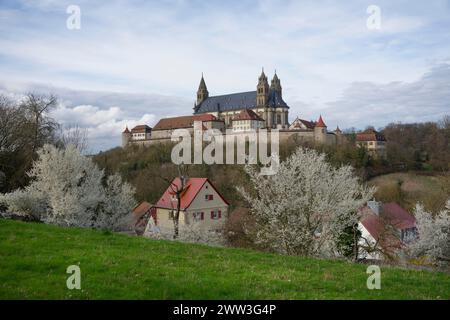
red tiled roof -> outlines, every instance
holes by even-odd
[[[265,121],[261,117],[252,110],[250,109],[244,109],[236,116],[232,119],[233,121],[236,120],[250,120]]]
[[[133,214],[137,217],[139,217],[146,213],[152,206],[150,203],[144,201],[133,209]]]
[[[386,247],[399,247],[401,244],[400,240],[392,232],[388,232],[388,226],[392,227],[397,230],[409,229],[416,226],[416,219],[407,211],[395,202],[391,202],[382,205],[379,216],[375,213],[367,206],[361,209],[360,213],[362,214],[361,220],[360,220],[363,225],[375,240],[380,239],[380,245]]]
[[[314,129],[315,125],[315,122],[297,118],[294,122],[298,120],[300,122],[307,128],[310,129]],[[296,124],[294,124],[293,128],[300,128],[300,124],[299,126],[296,122]]]
[[[389,220],[390,224],[399,230],[412,228],[416,226],[416,221],[415,217],[408,212],[395,202],[390,202],[392,203],[387,203],[383,205],[381,215]]]
[[[189,206],[203,186],[207,181],[211,185],[213,189],[217,192],[224,202],[228,204],[228,203],[220,194],[210,181],[206,178],[188,178],[186,184],[185,189],[181,195],[180,208],[182,210],[184,210],[189,207]],[[169,186],[164,193],[157,203],[156,206],[161,208],[176,209],[177,205],[177,200],[171,198],[175,194],[171,187]],[[176,177],[172,182],[173,189],[176,190],[181,186],[181,181],[179,177]]]
[[[319,119],[315,125],[315,127],[326,127],[326,126],[322,118],[322,116],[320,116]]]
[[[369,128],[369,129],[357,134],[356,139],[358,141],[386,141],[385,137],[380,133],[373,129]]]
[[[135,231],[138,235],[142,235],[144,232],[149,216],[146,216],[147,213],[152,214],[152,210],[154,209],[154,206],[149,203],[144,201],[133,209],[132,217],[133,219],[132,221],[134,225],[134,229]]]
[[[125,133],[130,133],[129,128],[128,130],[128,126],[126,126],[126,129],[122,132]]]
[[[159,119],[161,120],[154,126],[153,130],[166,130],[182,128],[189,128],[193,127],[194,121],[212,121],[216,120],[216,116],[209,114],[198,114],[200,115],[184,116],[176,117]]]
[[[132,133],[141,133],[150,132],[151,130],[151,128],[149,126],[145,125],[138,125],[136,126],[132,129],[131,130]]]

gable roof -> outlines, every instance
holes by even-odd
[[[265,121],[261,117],[252,110],[248,109],[244,109],[236,116],[232,119],[232,121],[237,120],[250,120]]]
[[[246,92],[235,93],[217,96],[212,96],[205,99],[202,103],[195,107],[195,114],[208,112],[227,111],[246,109],[253,109],[257,107],[256,104],[257,91],[250,91]],[[280,107],[289,108],[279,92],[274,90],[269,90],[268,105],[270,107]]]
[[[382,134],[375,130],[371,128],[369,128],[362,132],[357,134],[356,139],[358,141],[386,141],[385,137]]]
[[[153,131],[162,130],[167,130],[183,128],[189,128],[193,127],[194,121],[212,121],[217,120],[215,116],[210,114],[199,114],[201,115],[182,116],[178,117],[166,118],[160,119],[153,129]]]
[[[386,248],[389,247],[397,247],[401,246],[401,242],[399,238],[395,236],[392,232],[389,232],[389,227],[393,228],[397,230],[402,230],[416,227],[416,219],[407,211],[395,202],[391,202],[382,205],[381,209],[378,215],[367,206],[363,207],[360,211],[361,217],[360,222],[375,240],[380,241],[380,245]]]
[[[152,128],[147,125],[139,125],[135,126],[135,127],[131,129],[131,133],[136,133],[147,132],[151,132]]]
[[[140,216],[146,213],[152,206],[151,204],[145,201],[137,205],[133,210],[133,214],[137,216]]]
[[[180,207],[181,211],[187,209],[195,198],[205,183],[208,182],[217,193],[228,206],[229,204],[222,196],[217,190],[211,182],[206,178],[188,178],[185,188],[181,195]],[[172,209],[176,209],[177,205],[177,200],[172,200],[172,196],[175,195],[170,185],[156,204],[156,207],[163,208]],[[176,177],[171,184],[175,190],[181,186],[181,179],[178,177]]]
[[[299,123],[299,122],[304,125],[307,129],[314,129],[315,125],[315,122],[313,121],[309,121],[302,119],[301,119],[297,117],[292,123],[290,127],[291,129],[299,128],[300,130],[301,126]]]
[[[400,230],[405,229],[412,228],[416,226],[416,218],[398,204],[394,202],[389,203],[383,204],[381,216],[389,220],[390,224],[396,228]]]
[[[132,212],[132,219],[135,225],[136,224],[144,217],[144,215],[148,212],[149,212],[153,205],[149,203],[144,201],[135,207]]]

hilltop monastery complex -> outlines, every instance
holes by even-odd
[[[215,96],[210,96],[206,83],[202,74],[192,115],[167,118],[160,119],[158,123],[152,128],[146,125],[139,125],[129,130],[128,126],[122,133],[122,146],[125,147],[130,144],[149,145],[156,143],[170,142],[173,129],[188,129],[192,134],[195,121],[202,121],[202,130],[217,129],[223,134],[244,134],[251,130],[268,129],[279,129],[280,142],[284,142],[290,139],[299,143],[306,142],[335,145],[342,143],[344,136],[338,126],[334,131],[329,131],[321,115],[317,121],[308,121],[297,117],[293,122],[289,124],[289,106],[283,99],[281,82],[275,72],[269,86],[269,81],[263,70],[259,76],[255,91],[241,92]],[[361,141],[372,137],[381,140],[374,143],[367,141],[367,145],[373,149],[378,147],[384,148],[384,138],[379,134],[365,135],[358,145],[366,145]]]

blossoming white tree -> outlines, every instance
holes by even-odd
[[[256,243],[268,249],[282,254],[328,256],[337,254],[336,243],[344,231],[358,222],[358,209],[363,205],[373,196],[374,190],[359,183],[350,166],[335,168],[326,162],[325,155],[309,149],[299,148],[288,159],[280,164],[277,174],[270,176],[259,175],[255,167],[247,165],[244,169],[250,178],[252,190],[238,189],[249,204],[251,214],[255,217],[256,225],[254,236]]]
[[[167,233],[161,233],[159,229],[154,222],[153,218],[151,216],[148,223],[144,233],[144,237],[155,239],[175,240],[176,241],[188,243],[197,243],[206,244],[212,246],[225,246],[226,242],[225,238],[222,232],[218,232],[209,230],[201,227],[201,224],[198,222],[192,222],[186,225],[181,226],[179,230],[179,234],[177,238],[174,238],[171,234]]]
[[[450,198],[446,204],[445,208],[433,217],[432,213],[426,211],[422,204],[417,204],[415,211],[416,224],[418,231],[418,239],[410,245],[410,252],[413,257],[425,257],[434,263],[448,265],[450,261]]]
[[[120,176],[114,175],[107,178],[103,185],[104,174],[92,160],[82,155],[76,147],[71,145],[64,149],[59,149],[50,145],[46,145],[37,152],[39,157],[28,174],[33,179],[30,185],[23,190],[17,190],[11,194],[0,195],[0,202],[5,203],[10,211],[27,215],[33,215],[42,221],[61,225],[87,227],[104,228],[114,230],[120,227],[125,217],[129,215],[135,203],[133,196],[135,190],[127,183],[122,183]]]

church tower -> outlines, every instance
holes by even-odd
[[[209,97],[209,93],[207,89],[205,81],[202,73],[202,76],[197,93],[197,106],[199,105],[205,100]]]
[[[262,72],[258,80],[257,91],[257,99],[256,103],[257,107],[266,107],[268,103],[269,93],[269,87],[268,80],[265,74],[264,73],[264,69],[262,69]]]
[[[282,89],[280,80],[277,75],[275,70],[275,73],[273,79],[272,78],[271,83],[270,90],[278,92],[280,95],[281,97],[282,95]]]

